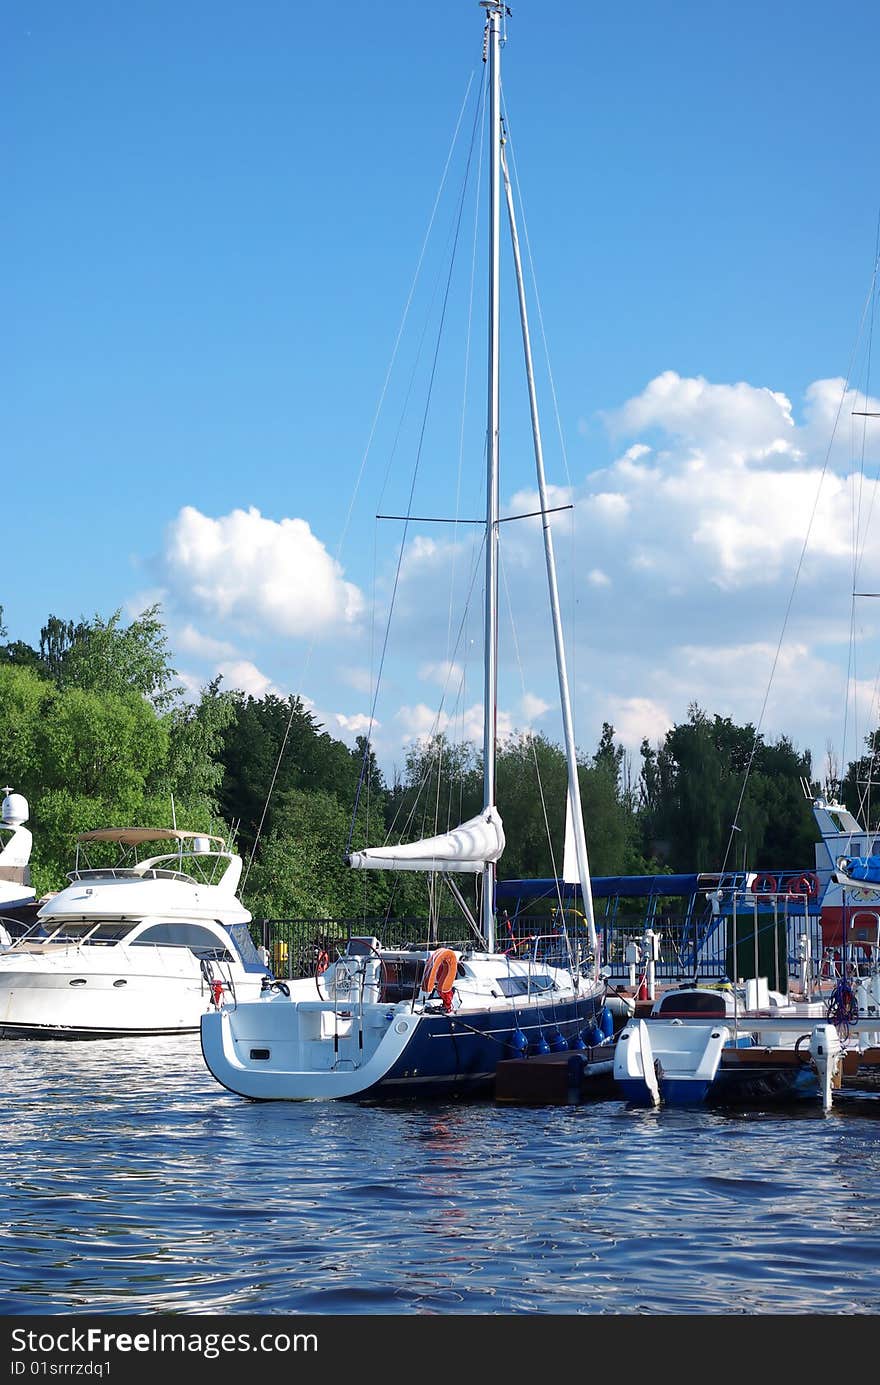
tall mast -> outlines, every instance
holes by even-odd
[[[595,967],[599,964],[598,945],[578,775],[576,752],[550,516],[536,391],[520,250],[512,191],[503,144],[501,159],[518,295],[531,418],[554,637],[568,776],[568,819],[572,827],[581,893]]]
[[[483,808],[495,807],[496,783],[498,574],[499,509],[499,434],[500,412],[499,364],[500,312],[499,302],[500,268],[501,143],[500,58],[503,20],[507,7],[498,0],[480,0],[486,12],[486,39],[483,58],[489,61],[489,145],[490,149],[489,248],[489,319],[487,457],[485,664],[483,766]],[[495,864],[489,862],[482,872],[482,929],[488,951],[495,951],[495,920],[494,916]]]

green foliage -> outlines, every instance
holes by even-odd
[[[344,860],[344,847],[349,831],[349,814],[331,792],[287,788],[274,817],[277,825],[263,843],[247,874],[246,903],[256,917],[285,918],[343,918],[381,912],[387,887],[376,873],[353,871]]]
[[[219,756],[222,751],[224,734],[236,716],[236,699],[233,692],[220,692],[220,678],[216,678],[202,690],[198,704],[179,703],[166,714],[164,721],[168,736],[168,752],[163,778],[168,791],[177,795],[200,796],[214,804],[219,794],[224,772]]]
[[[258,837],[269,837],[280,827],[278,805],[288,790],[299,789],[330,793],[351,809],[361,764],[347,747],[324,732],[298,696],[283,699],[270,694],[260,700],[239,692],[232,693],[234,714],[222,733],[219,755],[224,767],[220,795],[221,812],[230,820],[239,820],[241,843],[249,853]]]
[[[179,826],[225,835],[233,823],[247,870],[244,892],[256,916],[328,918],[456,912],[444,889],[417,873],[353,872],[344,861],[346,849],[414,839],[445,831],[481,810],[484,770],[479,750],[441,735],[409,749],[402,774],[388,787],[364,738],[352,750],[325,732],[299,696],[254,698],[210,682],[194,704],[177,698],[158,606],[123,627],[119,614],[75,623],[49,616],[36,649],[22,643],[0,644],[0,778],[29,797],[34,835],[33,875],[39,891],[58,888],[70,867],[77,832],[112,825]],[[750,723],[742,726],[691,705],[686,722],[673,726],[658,746],[642,741],[639,782],[630,784],[628,758],[606,722],[594,754],[576,756],[590,867],[594,875],[748,868],[802,868],[812,860],[816,828],[800,780],[810,778],[810,760],[784,736],[769,744]],[[499,868],[505,877],[548,877],[562,869],[568,769],[562,748],[541,735],[514,735],[499,745],[495,789],[508,843]],[[877,777],[876,734],[867,740],[867,754],[848,768],[843,787],[850,807],[859,808],[860,780]],[[475,879],[462,878],[462,889],[475,907]],[[0,640],[7,634],[0,605]]]
[[[71,865],[75,836],[79,832],[110,825],[171,826],[175,814],[178,826],[225,835],[228,830],[217,814],[214,799],[223,768],[214,757],[223,723],[232,713],[228,697],[211,685],[194,708],[182,705],[162,714],[157,708],[163,694],[153,697],[165,677],[144,650],[164,650],[164,634],[151,613],[117,637],[116,623],[97,621],[94,628],[102,632],[96,647],[108,657],[97,661],[106,676],[106,687],[80,659],[86,645],[70,660],[69,628],[59,622],[44,628],[44,659],[36,655],[30,664],[0,660],[0,723],[4,728],[0,764],[3,779],[29,799],[34,842],[31,871],[37,893],[60,888]],[[111,654],[116,658],[116,678],[110,675]],[[56,676],[52,678],[49,665],[54,659]]]
[[[107,621],[96,615],[92,621],[55,630],[51,639],[46,640],[46,662],[51,674],[61,686],[121,694],[127,691],[137,691],[159,710],[168,707],[180,690],[172,685],[176,672],[168,666],[167,640],[164,627],[159,618],[159,605],[152,605],[126,627],[120,625],[121,612],[117,610]]]
[[[737,726],[728,718],[710,717],[693,703],[687,722],[674,725],[656,751],[643,741],[640,798],[645,854],[658,857],[679,871],[801,866],[812,859],[815,828],[800,780],[811,778],[810,754],[801,754],[785,736],[768,745],[751,724]]]
[[[52,686],[30,669],[0,663],[0,723],[2,734],[0,766],[4,780],[31,798],[43,787],[36,777],[39,773],[37,742],[46,709],[53,696]]]
[[[36,754],[43,773],[43,790],[69,785],[83,794],[119,800],[134,787],[144,792],[167,758],[168,731],[147,702],[133,694],[100,693],[73,687],[56,691],[45,707],[44,714],[36,733]]]

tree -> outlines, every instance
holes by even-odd
[[[389,887],[379,873],[352,870],[346,862],[344,848],[349,826],[349,815],[333,794],[312,790],[289,789],[284,793],[276,824],[247,871],[246,885],[248,906],[255,917],[339,919],[383,913]]]
[[[168,732],[168,754],[164,777],[168,790],[177,794],[201,797],[213,804],[218,799],[225,769],[219,758],[223,745],[224,733],[235,718],[236,702],[233,692],[220,690],[221,677],[217,677],[203,688],[198,703],[180,703],[166,714],[165,721]]]
[[[167,709],[182,690],[172,685],[177,672],[168,665],[167,636],[159,617],[160,605],[154,604],[126,627],[120,625],[121,611],[117,610],[107,621],[96,615],[92,621],[66,626],[52,617],[41,637],[41,646],[48,669],[60,686],[118,693],[134,691],[151,702],[158,712]]]
[[[40,643],[40,658],[48,675],[55,680],[59,680],[64,659],[73,641],[76,628],[71,620],[66,622],[51,614],[41,630]]]
[[[285,699],[270,694],[259,700],[239,692],[232,693],[233,716],[223,731],[219,753],[224,769],[220,795],[221,812],[229,821],[240,821],[242,845],[249,853],[261,837],[271,834],[278,822],[278,801],[286,790],[312,789],[333,794],[350,814],[353,810],[360,765],[347,746],[326,734],[300,698],[294,695]]]
[[[730,718],[712,717],[692,703],[687,721],[673,726],[655,752],[643,741],[640,790],[643,851],[660,855],[674,870],[685,871],[778,867],[781,859],[795,868],[811,861],[813,835],[809,810],[801,788],[801,778],[810,778],[810,754],[800,754],[784,736],[769,746],[753,725],[736,726]]]

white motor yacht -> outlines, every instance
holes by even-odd
[[[32,847],[32,835],[26,824],[29,814],[29,805],[24,797],[6,785],[0,813],[0,948],[8,947],[19,930],[19,920],[35,902],[35,892],[31,885],[30,869],[29,865]]]
[[[83,833],[77,839],[76,864],[67,886],[41,904],[34,926],[0,954],[0,1037],[74,1039],[198,1032],[201,1015],[213,1006],[257,998],[269,973],[249,933],[250,915],[236,895],[243,862],[219,837],[175,829],[112,828]],[[122,855],[115,865],[85,864],[87,851],[109,846]]]

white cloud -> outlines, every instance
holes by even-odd
[[[364,693],[370,693],[373,686],[373,677],[368,668],[351,666],[344,666],[337,671],[339,679],[357,691]]]
[[[461,665],[453,661],[443,661],[435,663],[426,663],[421,665],[418,671],[418,676],[421,681],[437,683],[440,687],[454,687],[460,684],[463,677],[463,669]]]
[[[844,392],[842,380],[816,380],[796,404],[780,391],[745,383],[719,384],[666,371],[606,416],[618,451],[611,461],[582,475],[574,488],[551,488],[551,504],[574,504],[553,519],[574,715],[583,745],[596,745],[603,720],[614,724],[619,741],[634,752],[645,737],[653,744],[697,702],[705,711],[756,724],[769,736],[786,733],[818,759],[829,738],[842,758],[860,753],[854,713],[843,735],[854,521],[863,535],[869,513],[880,515],[880,487],[875,480],[880,428],[851,418],[853,408],[880,408],[877,401]],[[400,755],[402,747],[442,729],[453,739],[482,744],[482,562],[478,525],[453,537],[412,533],[400,574],[391,639],[373,734],[383,764]],[[184,644],[234,665],[228,631],[333,630],[359,634],[360,594],[302,521],[270,522],[251,509],[214,521],[188,508],[174,522],[168,552],[171,595],[185,605],[190,588],[216,628],[216,651],[197,620],[185,627]],[[513,710],[499,714],[500,737],[540,719],[542,731],[561,741],[540,522],[535,520],[501,526],[500,695]],[[318,683],[317,659],[311,672],[324,706],[344,706],[324,719],[347,740],[366,728],[366,715]],[[366,643],[349,642],[355,660],[335,674],[333,683],[372,692]],[[437,714],[424,684],[459,689],[463,667],[474,703]],[[880,590],[880,546],[866,542],[858,582],[861,590]],[[245,676],[251,689],[270,686],[268,651],[261,647]],[[506,514],[537,509],[536,493],[521,489],[502,501]],[[860,633],[878,638],[880,607],[864,602],[859,612]],[[378,587],[388,595],[398,553],[391,550]],[[858,737],[868,712],[868,682],[858,690]],[[467,622],[459,626],[465,591],[472,601]],[[865,480],[858,477],[861,446],[866,438]],[[784,644],[767,691],[784,619]],[[442,660],[448,630],[459,640]],[[516,647],[511,643],[509,610],[516,614]]]
[[[645,737],[652,745],[663,740],[667,731],[673,726],[675,720],[664,706],[644,697],[610,699],[608,719],[614,727],[616,740],[628,750],[637,750]]]
[[[227,687],[240,690],[256,699],[260,699],[269,694],[283,696],[280,689],[250,661],[242,660],[220,662],[217,666],[217,672],[221,674]]]
[[[303,519],[269,520],[253,507],[214,519],[189,506],[185,506],[169,527],[164,557],[169,583],[181,604],[191,600],[208,615],[252,632],[257,627],[284,636],[328,636],[354,623],[363,611],[363,598],[357,587],[344,579],[341,568]]]
[[[534,694],[524,693],[521,704],[523,715],[528,723],[541,718],[550,710],[550,704]]]
[[[483,709],[481,703],[474,704],[454,716],[430,707],[424,703],[400,706],[394,718],[404,744],[421,742],[441,732],[448,734],[454,742],[469,741],[481,748],[483,739]],[[498,738],[502,739],[514,732],[514,719],[509,712],[498,710]]]
[[[380,723],[371,721],[369,715],[362,713],[348,715],[341,713],[333,713],[332,719],[340,730],[346,732],[351,736],[365,735],[372,729],[374,733],[379,729]]]
[[[192,624],[187,624],[174,633],[174,645],[188,654],[192,654],[207,660],[232,659],[236,653],[234,646],[227,642],[202,635]]]
[[[685,379],[669,369],[653,379],[641,394],[606,416],[611,433],[632,434],[658,428],[669,436],[700,450],[707,445],[723,445],[732,461],[739,464],[771,456],[800,455],[795,445],[796,430],[790,401],[783,393],[741,382],[733,385],[711,383],[701,377]]]

